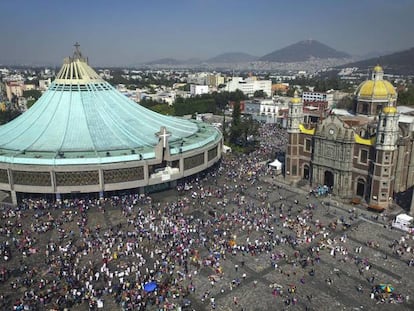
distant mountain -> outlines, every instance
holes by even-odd
[[[386,55],[391,54],[396,52],[398,51],[393,50],[390,50],[386,51],[373,51],[363,54],[357,55],[353,55],[353,59],[356,61],[360,61],[365,60],[372,58],[377,58]]]
[[[170,58],[163,58],[161,59],[160,59],[152,61],[146,63],[146,65],[181,65],[183,62],[176,59]]]
[[[198,58],[191,58],[189,59],[188,59],[184,62],[187,64],[198,64],[202,62],[202,60]]]
[[[413,63],[414,55],[414,47],[407,50],[402,51],[378,57],[371,58],[366,60],[350,63],[340,66],[340,68],[351,67],[357,67],[362,70],[368,69],[372,69],[375,65],[380,64],[384,69],[386,73],[399,74],[404,74],[402,75],[410,74],[414,74],[414,61]]]
[[[351,56],[347,53],[338,51],[326,45],[315,40],[304,40],[281,49],[275,51],[264,56],[260,58],[261,61],[278,62],[302,62],[307,61],[314,58],[318,59],[339,58],[350,58]]]
[[[145,65],[159,65],[174,66],[193,65],[198,64],[202,62],[200,59],[196,58],[192,58],[185,60],[179,60],[172,58],[164,58],[156,60],[155,60],[148,62],[145,63]]]
[[[236,63],[249,62],[254,61],[258,59],[258,57],[250,55],[250,54],[238,52],[231,52],[227,53],[224,53],[216,56],[205,61],[208,63]]]

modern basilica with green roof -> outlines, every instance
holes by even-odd
[[[0,189],[11,193],[13,203],[17,203],[19,193],[55,194],[58,200],[62,194],[73,193],[98,193],[102,196],[104,192],[137,188],[143,193],[148,186],[162,185],[166,187],[174,186],[177,180],[200,172],[212,166],[221,158],[222,144],[222,133],[214,127],[201,122],[158,114],[141,106],[123,95],[100,77],[88,64],[79,49],[79,45],[75,45],[76,49],[73,56],[66,59],[56,78],[47,90],[34,105],[19,117],[0,127]]]

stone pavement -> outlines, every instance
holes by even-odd
[[[190,271],[195,290],[185,297],[191,301],[191,306],[186,310],[245,310],[380,310],[414,310],[414,305],[410,297],[414,297],[414,267],[408,265],[409,254],[397,255],[392,251],[391,244],[405,236],[403,232],[390,229],[387,218],[380,217],[376,219],[376,214],[357,208],[355,213],[350,213],[354,207],[338,202],[333,198],[322,198],[308,197],[307,190],[294,188],[284,184],[282,180],[265,177],[246,185],[243,189],[226,181],[227,186],[233,187],[233,191],[228,191],[223,198],[206,198],[202,200],[193,199],[186,213],[205,220],[211,220],[227,213],[231,213],[241,208],[231,199],[240,194],[251,207],[253,215],[264,209],[270,214],[270,229],[265,230],[256,223],[258,218],[251,216],[252,230],[240,230],[232,237],[238,245],[246,244],[246,241],[259,241],[264,237],[295,236],[294,229],[285,226],[279,216],[281,206],[283,203],[283,213],[293,220],[312,204],[313,220],[326,228],[327,237],[319,236],[309,242],[294,247],[286,243],[281,243],[269,251],[251,253],[238,251],[233,253],[221,254],[220,263],[222,274],[218,275],[210,266],[204,265],[195,273],[196,269],[190,266]],[[116,208],[108,208],[104,214],[96,208],[88,211],[90,228],[100,226],[102,230],[115,227],[126,222],[121,210]],[[370,298],[371,287],[380,283],[392,284],[396,293],[400,293],[409,300],[401,304],[380,304]],[[154,205],[176,201],[180,196],[174,189],[152,195]],[[296,260],[301,253],[305,259],[311,248],[319,248],[319,260],[309,255],[310,260],[306,263]],[[106,310],[118,310],[119,306],[109,295],[104,298]],[[57,235],[56,230],[52,230],[38,240],[39,248],[43,248],[42,243]],[[9,285],[0,283],[2,293],[13,297],[13,290]],[[67,232],[77,227],[73,223],[62,224]],[[88,310],[86,303],[75,306],[77,310]],[[34,256],[23,259],[29,265],[34,264]],[[208,255],[208,249],[200,246],[201,256]],[[19,258],[15,258],[12,268],[19,269]],[[224,181],[218,180],[216,187],[223,187]],[[157,310],[157,306],[147,306],[147,310]],[[181,196],[191,197],[191,190]],[[348,252],[347,256],[342,255],[340,249]],[[276,259],[270,257],[275,254],[282,255]],[[332,255],[335,246],[339,250]],[[183,297],[179,297],[172,301],[180,301]],[[45,268],[43,262],[38,268]],[[220,229],[219,222],[214,225]],[[52,213],[61,213],[58,209]],[[89,258],[101,255],[97,253]],[[13,281],[17,278],[13,277],[8,281]],[[24,287],[17,291],[25,291]]]
[[[331,256],[328,249],[321,250],[321,261],[312,267],[315,272],[314,277],[309,274],[311,267],[302,268],[285,260],[279,261],[277,269],[271,265],[268,254],[264,253],[256,256],[246,255],[231,255],[222,261],[224,274],[213,286],[206,277],[215,272],[205,267],[194,281],[197,289],[190,297],[194,310],[211,310],[211,298],[213,296],[216,310],[352,310],[414,310],[414,305],[410,299],[405,304],[376,304],[375,300],[370,300],[370,290],[374,284],[390,283],[395,287],[395,291],[401,293],[406,297],[414,297],[414,268],[408,266],[406,261],[392,253],[388,243],[400,239],[403,233],[385,226],[386,218],[383,222],[374,220],[375,214],[362,209],[357,211],[360,215],[347,230],[337,229],[330,238],[338,238],[346,232],[347,238],[346,245],[351,255],[369,259],[370,269],[360,272],[353,261],[343,262]],[[331,206],[322,206],[321,202],[327,199],[306,198],[307,192],[301,189],[291,188],[277,181],[268,179],[259,185],[264,189],[269,188],[269,205],[280,204],[280,194],[285,203],[294,206],[292,216],[304,208],[303,204],[312,203],[318,205],[314,214],[324,223],[343,217],[348,218],[349,212],[353,207],[331,200]],[[284,297],[293,286],[297,286],[294,296],[297,300],[296,304],[286,305]],[[246,196],[260,203],[256,198],[258,192],[256,183],[245,192]],[[288,245],[279,245],[279,252],[284,252],[292,257],[295,250]],[[366,246],[367,241],[378,241],[378,245]],[[282,184],[283,189],[274,190],[273,184]],[[247,235],[236,236],[238,241],[245,240]],[[274,296],[273,290],[277,286],[282,289]],[[280,225],[276,225],[277,231],[286,232]],[[225,208],[228,212],[235,207],[230,204]],[[239,281],[240,285],[231,286],[233,280]],[[362,246],[361,252],[356,254],[354,249]],[[367,281],[371,277],[376,278],[373,284]],[[209,293],[208,297],[202,299],[203,293]],[[308,248],[318,243],[304,245]],[[299,204],[295,205],[293,200],[298,200]],[[362,291],[356,290],[360,284]],[[304,250],[305,246],[297,249]],[[329,278],[331,283],[326,283]]]

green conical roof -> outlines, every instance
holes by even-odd
[[[139,105],[122,94],[101,78],[88,64],[79,51],[77,46],[73,57],[66,58],[63,65],[56,78],[48,89],[30,109],[17,118],[0,127],[0,161],[6,161],[24,163],[33,158],[39,163],[43,159],[77,158],[79,162],[89,162],[85,158],[89,159],[105,157],[105,161],[114,161],[107,159],[108,155],[124,155],[139,154],[151,157],[153,150],[159,139],[155,134],[164,126],[171,135],[168,140],[172,149],[171,153],[192,149],[216,139],[219,134],[214,130],[205,125],[189,120],[158,114]],[[65,159],[60,161],[65,164]]]

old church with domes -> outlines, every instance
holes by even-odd
[[[315,123],[304,123],[303,102],[296,94],[289,104],[288,121],[287,125],[288,139],[285,167],[286,179],[292,183],[296,183],[301,180],[307,180],[311,187],[324,186],[329,187],[334,195],[351,200],[365,202],[373,209],[386,209],[393,203],[396,194],[404,192],[413,187],[414,183],[414,117],[400,114],[396,106],[397,94],[392,84],[383,78],[384,74],[382,66],[376,66],[373,71],[371,79],[365,81],[359,85],[355,93],[353,115],[339,115],[331,114]]]

